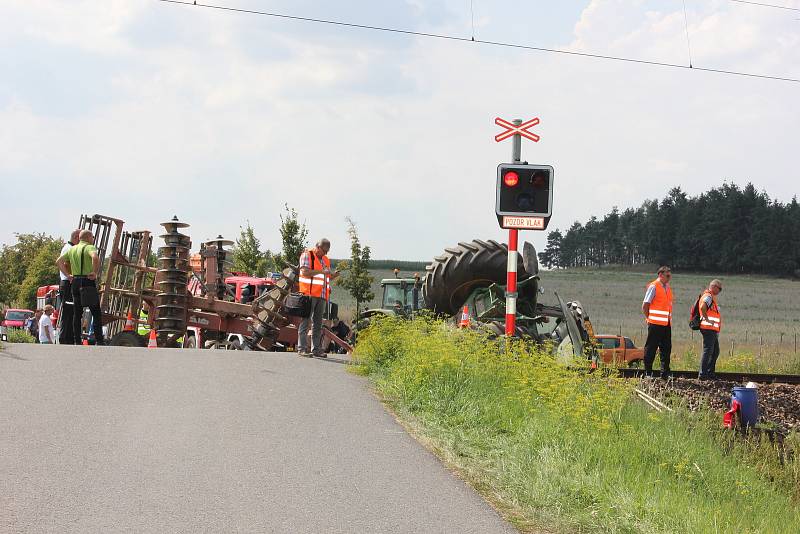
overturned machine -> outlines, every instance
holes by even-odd
[[[381,307],[365,310],[359,317],[357,329],[364,330],[374,317],[387,315],[410,317],[421,311],[428,310],[439,316],[458,317],[466,305],[472,326],[498,336],[505,335],[506,283],[508,255],[507,245],[491,240],[475,240],[447,248],[427,266],[425,277],[399,278],[382,280],[383,295]],[[556,293],[557,305],[544,304],[538,300],[543,291],[540,281],[537,255],[534,246],[525,242],[517,267],[518,283],[516,336],[543,345],[551,345],[559,355],[586,358],[594,358],[593,328],[586,311],[579,301],[566,302]]]
[[[239,334],[245,341],[240,347],[247,350],[269,350],[294,346],[297,341],[297,325],[300,319],[284,314],[284,303],[287,296],[296,289],[299,272],[295,265],[285,268],[269,289],[247,304],[236,302],[225,282],[231,260],[229,247],[233,242],[220,237],[200,244],[199,263],[192,265],[190,236],[182,232],[190,225],[175,217],[161,224],[165,232],[159,236],[163,243],[152,256],[153,237],[150,231],[125,231],[123,220],[101,215],[81,215],[78,228],[92,230],[101,260],[100,303],[106,335],[112,345],[129,346],[146,346],[148,341],[129,321],[135,324],[146,323],[156,334],[157,346],[162,347],[231,348],[226,341],[229,334]],[[323,340],[351,352],[351,346],[339,338],[325,325],[323,329]],[[331,314],[329,321],[336,318]]]
[[[476,328],[484,329],[499,336],[505,334],[506,292],[506,279],[508,263],[508,250],[506,245],[493,240],[475,240],[468,242],[460,242],[457,246],[448,248],[428,265],[422,289],[425,306],[438,314],[456,315],[466,306]],[[579,358],[593,358],[594,332],[588,313],[579,301],[566,302],[555,292],[556,305],[540,303],[539,298],[544,292],[541,286],[537,254],[532,244],[526,242],[518,258],[517,273],[517,315],[515,336],[531,340],[539,344],[550,345],[561,355],[573,355]]]

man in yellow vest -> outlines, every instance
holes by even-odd
[[[306,250],[302,253],[299,264],[300,268],[299,285],[300,292],[311,297],[311,312],[308,317],[302,319],[298,329],[298,354],[307,357],[313,356],[326,357],[326,352],[322,344],[322,326],[323,314],[331,289],[331,282],[339,276],[338,272],[331,272],[330,262],[327,256],[331,245],[328,239],[323,238],[318,241],[313,249]],[[308,348],[308,336],[309,326],[311,326],[312,335],[311,352]]]
[[[95,340],[98,345],[104,345],[101,310],[99,303],[96,303],[96,280],[100,273],[100,257],[94,244],[94,236],[90,230],[82,230],[79,235],[79,243],[69,249],[58,258],[57,263],[61,272],[68,276],[70,281],[74,306],[73,323],[74,343],[80,345],[82,341],[82,317],[84,307],[88,307],[92,313]],[[94,288],[95,298],[90,302],[83,302],[81,288]]]
[[[715,370],[716,362],[720,352],[719,343],[719,334],[721,330],[722,319],[717,298],[722,289],[721,280],[715,279],[710,282],[708,289],[700,296],[699,311],[701,319],[700,328],[703,339],[703,345],[699,375],[699,380],[710,379],[716,379]]]
[[[673,299],[672,290],[669,283],[671,279],[671,269],[667,266],[662,266],[657,270],[658,277],[648,285],[642,307],[642,312],[648,325],[648,333],[645,345],[644,357],[645,371],[648,376],[652,375],[652,368],[655,358],[656,350],[659,350],[661,365],[661,377],[665,379],[670,377],[671,335],[671,323]]]

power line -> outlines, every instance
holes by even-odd
[[[283,19],[376,31],[462,42],[471,42],[493,46],[543,52],[630,63],[721,74],[795,83],[800,83],[800,79],[728,70],[684,65],[672,63],[574,51],[563,50],[504,42],[477,39],[452,35],[423,32],[387,27],[369,25],[332,20],[298,16],[264,11],[251,10],[220,5],[205,4],[183,0],[157,0],[161,2],[205,8],[223,11],[264,16]]]
[[[800,8],[797,8],[785,6],[771,4],[756,2],[745,0],[729,0],[732,2],[744,4],[748,4],[763,7],[786,10],[796,11],[800,11]]]

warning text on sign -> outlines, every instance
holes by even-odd
[[[509,228],[533,230],[543,230],[545,227],[545,220],[541,217],[525,217],[503,216],[502,221],[502,228]]]

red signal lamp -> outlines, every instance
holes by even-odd
[[[503,180],[506,186],[511,187],[516,186],[519,182],[519,175],[514,171],[510,171],[504,174]]]

